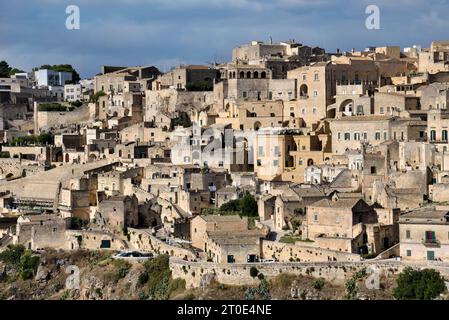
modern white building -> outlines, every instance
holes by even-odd
[[[38,87],[47,87],[54,86],[52,87],[58,86],[63,87],[66,83],[68,81],[72,81],[72,73],[68,72],[60,72],[46,69],[43,69],[35,71],[35,79]]]

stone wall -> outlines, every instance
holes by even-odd
[[[160,240],[153,236],[146,230],[141,230],[129,228],[128,229],[130,236],[129,244],[131,248],[138,250],[153,252],[160,254],[167,254],[171,256],[176,258],[183,259],[195,260],[197,258],[193,252],[183,248],[170,245]]]
[[[449,200],[449,184],[435,184],[429,186],[429,193],[430,199],[434,202],[448,202]]]
[[[170,267],[173,277],[185,279],[187,287],[200,287],[206,279],[214,279],[220,283],[228,285],[255,285],[259,283],[259,279],[250,277],[250,269],[255,266],[267,279],[272,278],[284,273],[322,278],[335,284],[341,285],[355,273],[366,268],[368,274],[373,272],[369,270],[379,270],[384,273],[387,277],[399,273],[403,270],[404,265],[397,261],[361,262],[338,262],[304,263],[275,263],[233,264],[220,264],[204,262],[190,262],[172,258],[170,261]]]
[[[125,241],[113,235],[104,232],[96,231],[85,231],[67,230],[66,233],[66,249],[71,250],[83,249],[88,250],[98,250],[102,249],[107,250],[122,250],[128,247]],[[110,243],[110,248],[102,246],[103,241],[106,241]]]
[[[65,125],[73,123],[80,123],[88,121],[90,116],[89,109],[87,106],[82,106],[72,111],[68,112],[59,112],[37,111],[37,113],[35,109],[34,121],[36,132],[50,128],[58,128],[62,125]]]
[[[262,257],[265,259],[271,259],[275,258],[277,261],[284,262],[312,262],[335,261],[341,261],[348,262],[360,261],[360,255],[350,253],[331,250],[315,247],[313,243],[309,244],[306,243],[302,244],[298,242],[295,244],[288,244],[263,240],[261,247],[262,247]]]
[[[26,176],[30,176],[34,174],[45,170],[44,166],[40,165],[35,161],[23,160],[12,158],[5,158],[0,160],[0,180],[4,179],[11,174],[15,178],[22,177],[23,172],[25,171]]]

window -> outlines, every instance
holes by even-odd
[[[444,141],[448,141],[448,132],[447,130],[443,130],[442,133],[442,140]]]
[[[313,108],[313,114],[316,115],[317,109],[315,108]]]
[[[280,156],[280,153],[279,146],[275,146],[274,149],[274,156]]]
[[[306,81],[307,79],[307,75],[305,74],[303,74],[303,81]]]
[[[433,141],[437,140],[436,139],[436,132],[435,130],[431,130],[430,136],[430,140]]]
[[[314,97],[317,97],[318,95],[318,91],[314,91],[313,95],[314,93]]]
[[[262,163],[260,159],[258,159],[257,162],[257,166],[260,166],[258,167],[262,166]]]
[[[436,243],[436,235],[434,231],[426,231],[425,236],[425,242],[428,243]]]
[[[406,239],[411,239],[411,234],[410,230],[406,230]]]
[[[314,81],[318,81],[319,79],[319,75],[320,74],[316,73],[314,75]]]
[[[247,93],[245,90],[243,93],[243,98],[247,98]]]
[[[279,160],[274,160],[273,162],[273,166],[276,167],[280,166],[279,165]]]
[[[412,251],[411,250],[407,250],[406,253],[407,257],[411,257],[412,255]]]
[[[345,141],[349,141],[350,139],[350,133],[345,133],[344,135],[344,139]]]
[[[380,141],[381,140],[381,136],[380,132],[376,132],[375,135],[375,139],[376,141]]]
[[[336,216],[336,224],[339,224],[340,222],[339,216]]]
[[[367,132],[364,132],[363,134],[363,138],[366,142],[368,140],[368,136]]]
[[[380,107],[380,114],[384,114],[384,108],[382,107]]]
[[[340,139],[341,141],[341,134],[339,131],[337,135],[339,141]]]
[[[384,140],[388,140],[388,134],[385,130],[384,133]]]
[[[360,133],[359,132],[355,132],[354,135],[354,139],[355,141],[359,141],[361,136],[360,137]]]
[[[264,155],[264,149],[261,145],[260,147],[259,145],[258,152],[259,157],[263,157]]]
[[[318,220],[318,216],[316,213],[314,216],[314,221],[317,222]]]

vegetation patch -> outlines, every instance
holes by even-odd
[[[438,271],[433,269],[415,270],[411,268],[406,268],[399,276],[397,283],[397,287],[394,291],[394,297],[399,300],[429,300],[437,298],[438,296],[446,291],[445,281]]]

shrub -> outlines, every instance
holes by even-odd
[[[40,260],[39,256],[33,255],[31,251],[30,250],[26,250],[25,252],[20,258],[19,266],[20,274],[23,280],[27,280],[32,278],[35,274],[39,265],[40,261]]]
[[[144,266],[149,276],[149,280],[147,284],[149,289],[148,292],[151,299],[161,300],[165,300],[169,298],[169,293],[168,289],[171,278],[171,272],[169,268],[169,255],[161,255],[152,260],[149,260],[144,263]]]
[[[139,275],[138,280],[139,284],[142,285],[146,284],[148,282],[149,278],[149,276],[147,272],[145,272],[147,271],[143,272]]]
[[[181,292],[185,290],[186,288],[186,282],[185,280],[180,278],[177,278],[169,282],[169,284],[168,291],[170,295],[175,292]]]
[[[257,202],[254,197],[254,196],[247,192],[244,196],[236,200],[232,200],[228,202],[223,204],[220,208],[219,213],[222,214],[238,214],[242,216],[251,217],[258,217],[258,207]]]
[[[22,245],[10,245],[5,251],[1,252],[0,253],[0,261],[2,261],[6,264],[11,265],[18,265],[20,261],[21,256],[23,255],[25,251],[25,247]]]
[[[313,288],[319,291],[324,287],[325,283],[325,282],[323,278],[318,278],[320,279],[315,279],[312,284]]]
[[[394,297],[399,300],[429,300],[434,299],[446,290],[445,282],[438,271],[432,269],[414,270],[411,268],[406,268],[399,276],[397,283],[397,287],[394,292]]]
[[[253,266],[253,267],[250,268],[250,276],[253,278],[257,277],[259,273],[258,269],[257,268]]]
[[[77,108],[82,106],[84,104],[80,101],[78,100],[74,102],[71,102],[70,104],[71,106]]]

